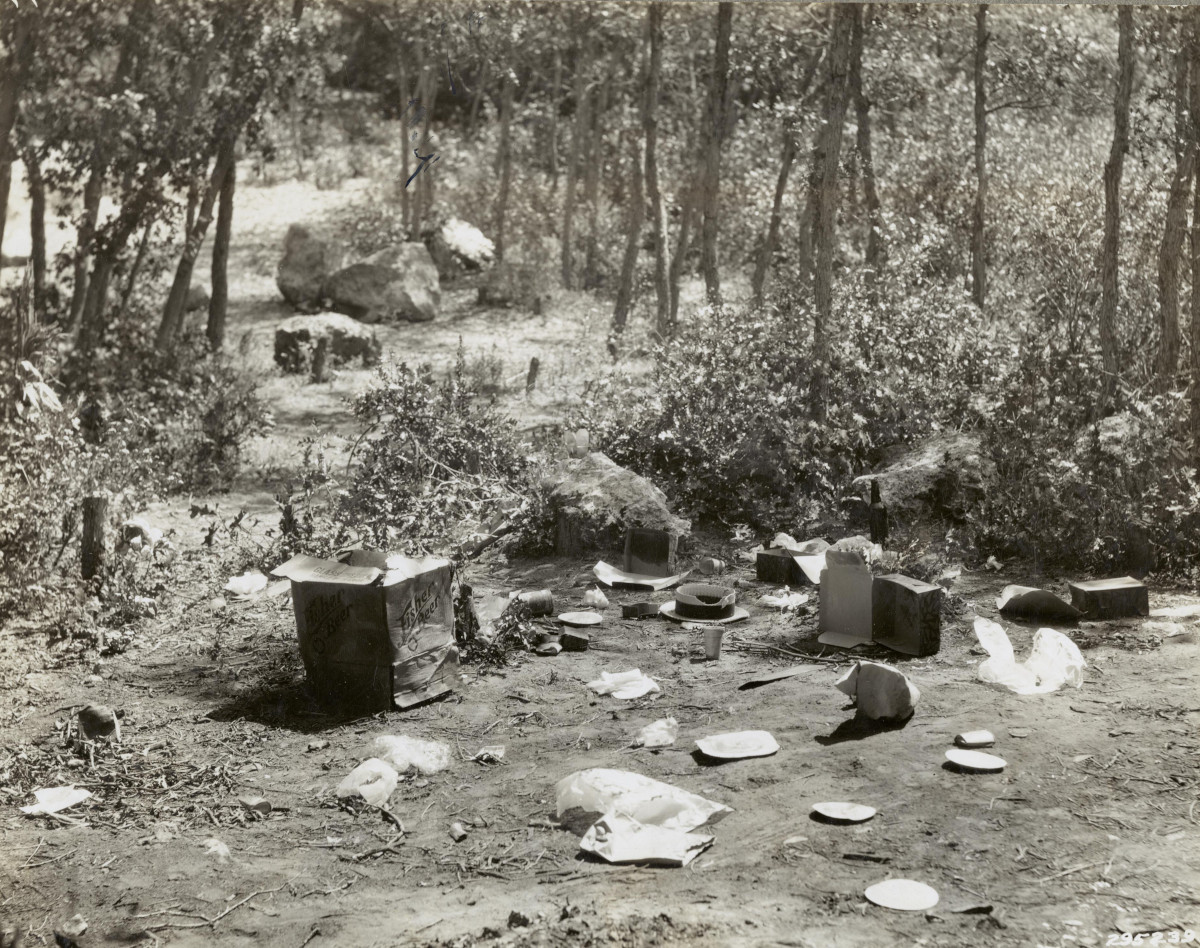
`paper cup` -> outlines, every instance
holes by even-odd
[[[721,626],[715,626],[703,629],[703,637],[705,654],[706,660],[718,660],[720,653],[721,642],[724,630]]]

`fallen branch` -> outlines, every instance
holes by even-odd
[[[202,915],[196,916],[205,920],[195,924],[165,923],[145,928],[146,933],[169,928],[194,929],[206,927],[213,927],[224,918],[256,897],[265,894],[272,894],[280,891],[298,877],[294,877],[274,889],[259,890],[251,893],[214,917],[210,919]]]

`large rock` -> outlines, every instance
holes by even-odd
[[[880,471],[856,478],[852,485],[868,496],[872,477],[879,481],[883,500],[889,508],[899,511],[931,510],[939,514],[962,518],[979,505],[996,476],[994,464],[982,452],[980,436],[973,433],[950,432],[937,435],[913,446],[904,446],[893,450]]]
[[[530,265],[516,264],[504,262],[489,271],[484,277],[478,289],[477,302],[482,305],[511,307],[516,306],[540,312],[541,304],[540,280],[536,268]]]
[[[294,306],[304,309],[319,307],[324,280],[341,266],[341,259],[330,243],[320,238],[301,225],[293,224],[288,229],[284,243],[284,254],[279,264],[276,277],[277,286],[285,299]]]
[[[579,460],[566,463],[557,474],[549,477],[545,486],[549,489],[549,503],[556,520],[555,553],[564,556],[579,556],[593,551],[615,556],[623,555],[625,531],[629,526],[664,530],[683,541],[690,533],[691,521],[677,517],[668,509],[664,493],[648,480],[621,467],[602,453],[594,452]],[[611,561],[619,566],[620,559]]]
[[[371,263],[358,263],[334,273],[323,283],[322,294],[332,310],[369,323],[391,320],[425,322],[435,318],[440,300],[440,291],[436,282],[436,271],[431,284],[428,272],[419,267],[404,271]]]
[[[437,269],[429,250],[422,242],[414,242],[401,243],[380,251],[365,258],[362,262],[373,265],[391,268],[407,274],[413,273],[426,281],[430,290],[437,290],[439,285]]]
[[[429,249],[440,274],[446,279],[465,271],[470,272],[483,270],[493,262],[495,251],[494,244],[475,227],[459,219],[454,218],[437,227],[429,237]]]
[[[328,356],[334,365],[343,364],[360,357],[365,366],[377,365],[381,356],[381,345],[372,330],[347,316],[337,313],[295,316],[284,321],[276,328],[274,360],[287,373],[308,373],[318,338],[328,338]]]

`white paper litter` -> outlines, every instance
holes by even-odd
[[[791,550],[796,550],[801,544],[790,535],[782,532],[776,534],[771,543],[772,548]]]
[[[921,693],[905,675],[896,669],[880,663],[859,660],[854,667],[835,683],[836,687],[855,701],[858,713],[874,720],[898,720],[912,715]]]
[[[812,585],[819,585],[822,574],[826,568],[826,555],[824,551],[816,554],[798,555],[793,555],[793,558]]]
[[[678,584],[688,573],[664,577],[659,577],[630,573],[601,561],[593,568],[593,572],[599,581],[608,586],[624,585],[651,589],[655,591],[661,591]]]
[[[645,863],[654,865],[680,867],[685,866],[712,844],[714,837],[645,825],[627,816],[611,813],[604,816],[591,826],[581,840],[580,847],[583,851],[593,853],[611,863]]]
[[[575,807],[588,812],[629,817],[646,826],[656,826],[686,833],[702,825],[718,812],[731,812],[731,808],[663,782],[632,772],[603,768],[595,768],[574,773],[556,783],[557,813],[559,817]]]
[[[263,573],[253,571],[231,578],[222,589],[237,597],[249,597],[265,590],[268,582],[267,578]]]
[[[678,734],[678,721],[671,716],[654,722],[642,728],[634,742],[635,747],[657,748],[671,745],[676,741]]]
[[[806,594],[791,592],[788,587],[784,587],[780,595],[767,595],[762,598],[762,604],[785,611],[795,609],[808,602],[810,596]]]
[[[19,808],[22,812],[31,815],[44,815],[56,813],[74,806],[92,796],[90,791],[72,786],[61,786],[53,788],[39,789],[34,792],[37,803]]]
[[[214,837],[205,840],[205,847],[206,853],[217,857],[220,862],[228,861],[231,855],[230,849],[225,843]]]
[[[773,755],[779,751],[780,746],[769,732],[761,730],[751,730],[719,734],[699,739],[695,742],[701,752],[710,757],[729,760]]]
[[[607,607],[609,603],[607,597],[598,589],[593,588],[585,592],[583,599],[584,605],[602,608]]]
[[[625,700],[634,699],[652,693],[662,691],[657,682],[641,673],[638,668],[627,672],[619,673],[602,672],[600,679],[588,683],[587,687],[600,695],[611,694],[614,698]]]
[[[385,805],[395,788],[398,780],[398,774],[390,765],[376,758],[370,758],[359,765],[347,775],[337,788],[337,797],[342,798],[360,796],[369,804],[380,807]]]
[[[1077,646],[1064,634],[1052,629],[1040,629],[1036,632],[1029,658],[1021,663],[1016,661],[1011,643],[1003,628],[998,623],[977,616],[973,626],[979,642],[989,654],[989,658],[980,664],[978,673],[981,680],[1023,695],[1051,693],[1067,683],[1081,689],[1083,681],[1083,669],[1086,664]]]
[[[452,758],[451,748],[444,743],[401,736],[382,735],[376,738],[371,746],[374,756],[393,767],[398,774],[414,768],[424,775],[436,773],[448,767]]]

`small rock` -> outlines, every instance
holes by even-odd
[[[532,923],[530,918],[517,910],[510,911],[507,924],[510,929],[520,927],[529,927]]]
[[[315,740],[308,743],[306,750],[308,752],[313,752],[321,750],[330,746],[330,742],[327,740]]]
[[[88,705],[78,712],[77,718],[80,734],[87,740],[111,737],[120,741],[120,726],[119,721],[113,711],[106,706]],[[98,679],[100,676],[89,676]]]
[[[466,830],[461,822],[455,822],[451,824],[449,832],[452,838],[456,842],[461,842],[468,835]]]

